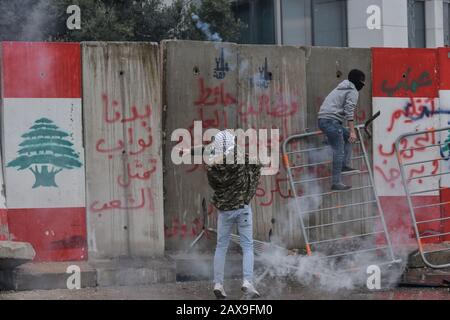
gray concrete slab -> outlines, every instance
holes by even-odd
[[[97,283],[99,287],[116,286],[151,285],[149,284],[174,282],[176,278],[175,262],[171,259],[166,257],[146,258],[133,258],[127,257],[125,258],[119,258],[108,260],[96,260],[90,262],[93,268],[95,268],[97,275]]]
[[[30,243],[23,242],[9,241],[0,241],[0,270],[5,269],[10,269],[22,264],[30,261],[34,258],[36,254],[34,249]]]
[[[87,287],[96,287],[96,272],[86,261],[74,261],[72,262],[53,262],[31,263],[27,263],[13,269],[5,270],[0,270],[0,290],[14,290],[18,291],[29,290],[40,290],[63,289],[68,289],[67,285],[69,278],[73,275],[73,271],[67,268],[70,266],[75,266],[79,267],[80,273],[80,284],[82,288]]]
[[[450,288],[450,268],[442,269],[416,268],[410,268],[405,271],[400,281],[399,285],[403,286],[422,287],[445,287]]]

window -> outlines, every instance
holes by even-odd
[[[408,0],[408,39],[409,47],[418,48],[426,48],[426,37],[425,14],[425,0]]]
[[[275,44],[275,25],[274,0],[237,0],[233,2],[232,7],[236,17],[240,19],[248,26],[241,34],[240,43],[257,44]]]
[[[444,43],[446,46],[450,46],[450,0],[444,0],[443,7],[443,11],[444,15],[443,19],[444,27]]]
[[[346,0],[281,0],[281,4],[282,34],[283,44],[298,45],[333,46],[340,47],[347,46],[347,9]]]
[[[313,45],[318,46],[331,46],[342,47],[347,46],[347,6],[345,0],[312,0],[312,14],[313,28],[312,32],[313,40]]]
[[[282,15],[281,19],[282,23],[282,34],[283,44],[290,45],[311,45],[311,0],[281,0],[281,9]]]

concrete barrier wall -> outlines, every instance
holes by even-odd
[[[207,202],[207,225],[215,227],[216,210],[209,202],[212,193],[208,184],[205,169],[201,164],[181,165],[174,165],[171,159],[172,148],[178,143],[171,141],[172,132],[179,128],[188,129],[193,135],[194,131],[194,121],[203,121],[203,129],[216,128],[234,128],[237,124],[238,67],[237,56],[237,45],[226,43],[213,43],[182,41],[166,41],[162,43],[164,81],[163,85],[164,105],[166,111],[164,117],[165,144],[164,151],[165,232],[168,250],[186,247],[196,236],[200,232],[204,222],[201,203],[204,197]],[[201,144],[201,141],[192,141],[192,144]]]
[[[194,120],[203,120],[203,129],[214,128],[246,128],[265,129],[278,128],[282,139],[291,134],[299,133],[305,128],[306,114],[305,58],[303,50],[292,47],[260,46],[239,46],[234,44],[179,41],[168,41],[163,43],[164,61],[164,97],[167,110],[164,119],[166,135],[165,160],[165,226],[168,249],[185,247],[195,238],[204,223],[201,208],[202,198],[209,202],[212,192],[208,185],[204,168],[200,165],[174,165],[169,157],[176,142],[170,142],[170,134],[177,128],[192,129]],[[298,230],[286,231],[295,227],[287,217],[287,204],[289,196],[285,172],[281,169],[277,175],[262,178],[252,205],[254,216],[254,230],[256,239],[268,241],[270,231],[285,242],[299,235]],[[217,212],[213,206],[209,204],[206,224],[214,228]],[[222,76],[217,73],[223,63],[228,66]],[[267,73],[272,74],[269,80]]]
[[[157,256],[168,250],[185,248],[199,233],[204,225],[215,227],[217,211],[209,202],[212,194],[202,164],[175,165],[170,157],[177,141],[171,141],[171,134],[177,129],[185,129],[194,134],[194,120],[203,121],[202,133],[208,128],[279,129],[280,142],[290,135],[317,129],[317,112],[324,98],[354,67],[363,70],[367,76],[365,88],[361,91],[356,118],[360,124],[372,114],[372,93],[375,112],[381,109],[382,117],[374,123],[375,165],[386,169],[385,175],[375,168],[376,185],[387,203],[393,203],[388,174],[393,160],[387,156],[389,144],[400,131],[390,135],[388,128],[393,115],[410,97],[407,92],[390,95],[381,89],[384,82],[395,84],[408,67],[433,73],[436,84],[415,93],[412,98],[431,98],[443,105],[448,102],[446,72],[436,72],[447,69],[448,49],[434,50],[401,49],[406,51],[373,50],[367,49],[242,45],[238,44],[185,41],[165,41],[160,45],[145,43],[88,43],[78,44],[2,43],[2,75],[3,167],[6,189],[6,211],[0,209],[0,237],[32,242],[39,260],[74,260],[87,258],[87,240],[91,259],[124,256]],[[300,247],[302,241],[298,217],[289,209],[292,196],[283,166],[279,158],[280,170],[276,175],[263,177],[252,202],[255,239],[276,240],[289,247]],[[67,144],[63,150],[74,161],[62,168],[23,167],[21,155],[45,150],[23,150],[39,129],[58,131],[59,144]],[[323,223],[360,217],[374,208],[361,206],[311,216],[311,223]],[[368,200],[371,193],[367,190],[328,197],[313,205],[319,208]],[[366,224],[357,224],[351,230],[339,228],[320,230],[314,237],[371,230]],[[356,186],[369,185],[368,178],[361,175],[344,180]],[[393,205],[403,218],[396,224],[405,225],[409,222],[405,206]],[[201,206],[203,197],[208,204],[205,220]],[[362,160],[355,160],[354,166],[363,169]],[[371,156],[372,141],[365,142]],[[325,192],[329,185],[320,184],[320,191]],[[412,129],[409,124],[401,127],[403,132]],[[448,120],[440,116],[438,126]],[[315,139],[312,143],[321,145],[323,141]],[[431,125],[427,119],[420,126]],[[372,91],[372,63],[374,87]]]
[[[47,43],[3,42],[2,47],[2,99],[2,123],[3,169],[5,173],[6,197],[10,238],[14,240],[30,242],[37,252],[36,260],[80,260],[87,259],[85,200],[84,152],[82,141],[81,78],[81,67],[80,44],[74,43]]]
[[[307,99],[306,90],[306,63],[304,50],[295,47],[283,46],[273,46],[239,45],[238,50],[238,111],[237,116],[239,128],[267,129],[269,139],[271,129],[275,128],[279,130],[279,150],[281,155],[282,142],[290,135],[302,133],[306,127],[307,112],[306,103]],[[255,197],[252,202],[254,217],[254,230],[255,238],[264,241],[269,241],[269,235],[273,236],[270,240],[281,242],[285,245],[298,247],[301,240],[301,235],[298,215],[288,208],[292,208],[292,194],[281,158],[277,158],[279,169],[275,175],[262,176]],[[258,140],[249,144],[255,143],[260,148],[263,141]],[[269,145],[274,152],[274,141],[270,141]]]
[[[163,254],[164,247],[163,224],[161,131],[161,96],[159,54],[158,45],[147,43],[88,43],[82,43],[83,53],[83,84],[84,128],[86,151],[86,178],[89,250],[91,258],[112,258],[122,256],[157,256]]]

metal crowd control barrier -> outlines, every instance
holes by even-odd
[[[354,164],[360,163],[358,172],[349,173],[344,176],[359,176],[362,181],[362,176],[366,175],[367,184],[356,186],[345,192],[337,192],[331,191],[331,177],[332,155],[330,146],[317,146],[318,143],[324,143],[325,136],[321,131],[309,132],[288,137],[283,144],[283,162],[286,169],[290,184],[290,188],[295,199],[295,210],[298,215],[307,255],[312,256],[317,254],[319,259],[326,259],[336,267],[340,262],[347,271],[364,268],[371,264],[382,265],[392,265],[402,261],[395,257],[382,210],[374,185],[373,173],[364,141],[364,131],[367,138],[372,137],[367,129],[369,125],[379,114],[378,113],[364,124],[356,126],[358,141],[353,145],[353,149],[359,149],[361,154],[353,155],[351,159]],[[318,218],[319,223],[312,223],[311,214],[325,215],[330,213],[333,221],[324,223]],[[343,210],[350,210],[354,208],[362,208],[349,219],[335,219],[343,214],[336,214]],[[356,191],[365,192],[364,197],[371,198],[363,200],[352,197],[351,193]],[[305,172],[315,167],[326,167],[327,171],[320,173],[317,169],[312,178],[310,172]],[[322,207],[322,203],[327,196],[331,196],[330,205]],[[308,202],[309,198],[315,198],[316,202],[312,209]],[[352,198],[348,203],[341,203],[342,198]],[[340,229],[337,236],[332,233],[333,228]],[[361,226],[361,233],[353,230]],[[329,150],[324,154],[320,155],[323,150]],[[314,144],[307,140],[315,140]]]
[[[410,187],[410,181],[418,179],[425,179],[438,176],[441,177],[450,174],[450,171],[441,172],[429,175],[429,174],[407,177],[405,168],[412,165],[418,165],[433,162],[449,161],[442,156],[441,147],[445,146],[449,147],[449,142],[430,143],[429,145],[422,145],[426,141],[422,141],[420,147],[402,148],[400,146],[401,142],[409,138],[431,133],[434,134],[445,131],[450,132],[450,127],[443,128],[413,132],[404,134],[398,137],[395,143],[395,151],[399,166],[403,186],[405,191],[413,226],[421,257],[424,263],[431,268],[443,268],[450,267],[450,261],[447,263],[434,263],[429,260],[437,255],[448,251],[447,261],[450,259],[450,243],[446,244],[443,240],[439,244],[441,248],[428,250],[428,247],[435,246],[435,244],[428,244],[424,243],[423,239],[438,239],[442,240],[442,237],[449,236],[450,240],[450,232],[442,231],[445,221],[450,220],[450,208],[448,208],[449,215],[446,218],[443,213],[447,212],[444,205],[449,205],[450,201],[446,201],[442,202],[440,194],[438,202],[424,205],[415,205],[412,196],[419,197],[429,195],[434,192],[440,193],[442,189],[449,189],[441,187],[441,178],[439,178],[439,186],[436,188],[411,192]],[[421,152],[421,161],[412,161],[406,162],[400,155],[406,151],[422,151],[425,149],[432,151],[432,148],[439,148],[439,152],[440,156],[436,157],[436,152]],[[420,232],[419,225],[423,226],[430,223],[439,224],[440,231],[434,234],[426,235]],[[428,215],[432,207],[439,208],[440,218],[427,218],[417,219],[417,214]],[[447,222],[450,226],[450,221]]]

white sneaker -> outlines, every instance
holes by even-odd
[[[248,295],[249,297],[254,298],[254,297],[259,298],[260,296],[259,292],[254,288],[253,284],[248,281],[249,280],[244,280],[241,289],[244,293]]]
[[[225,299],[227,296],[225,292],[222,284],[218,283],[216,283],[214,287],[214,293],[217,299]]]

